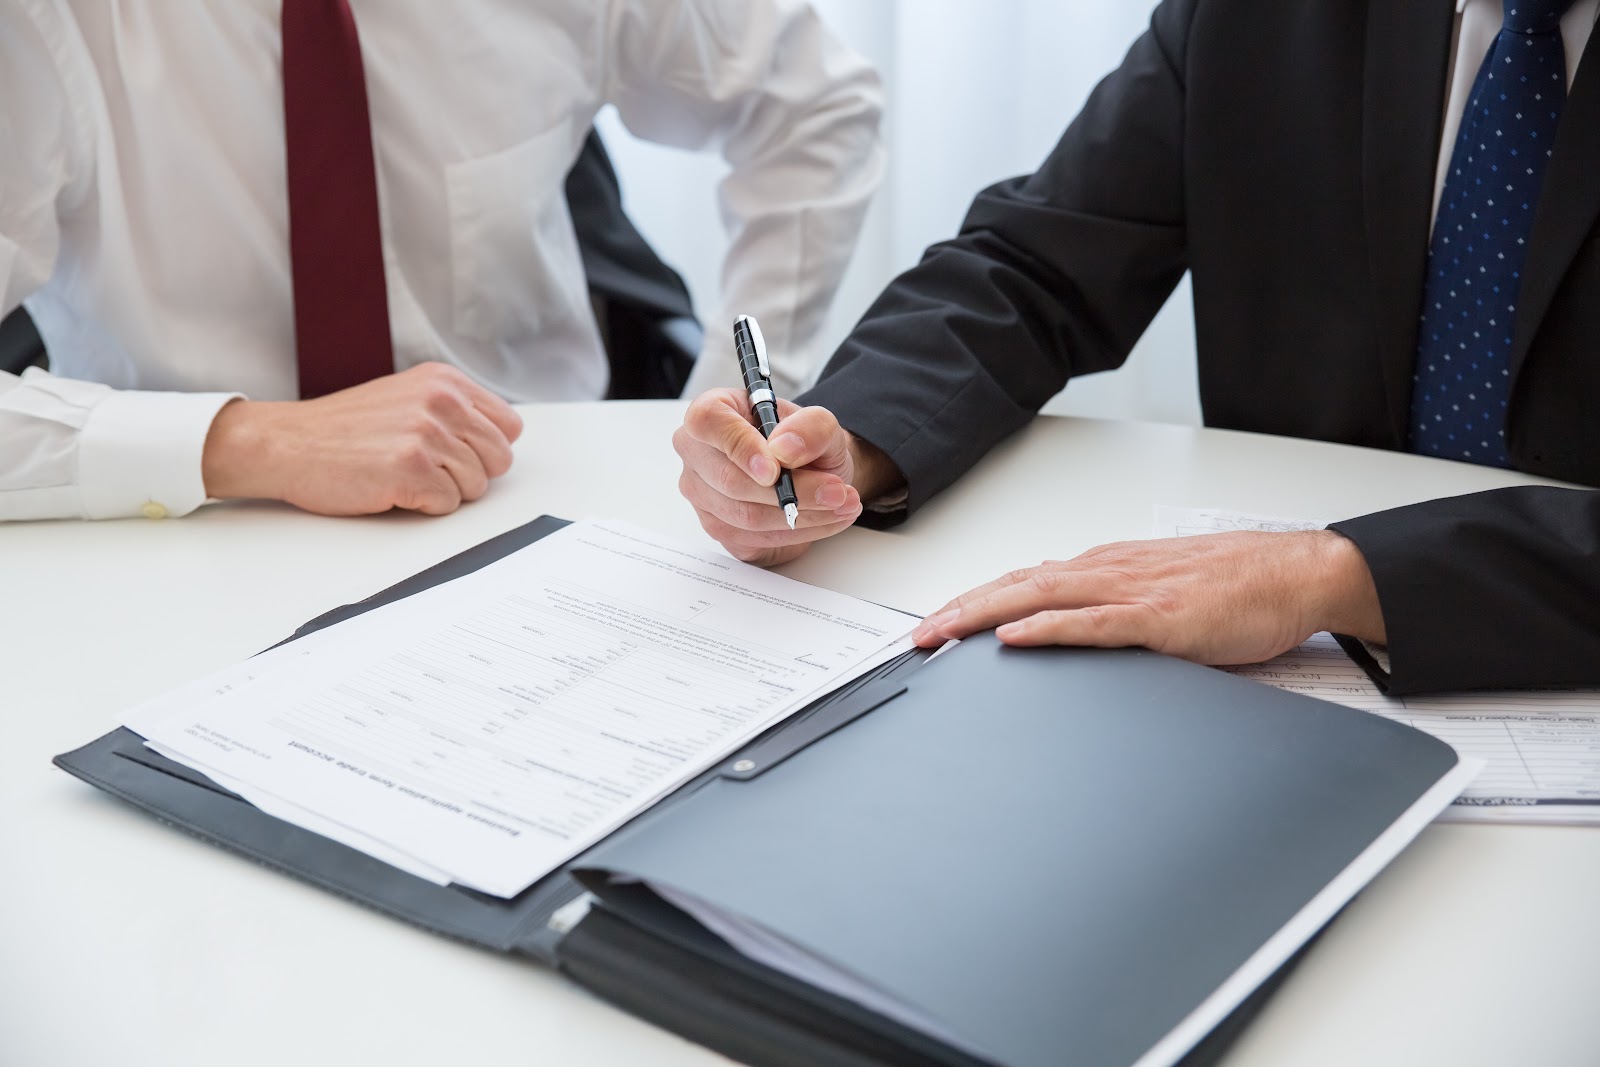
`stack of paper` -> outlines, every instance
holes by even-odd
[[[157,751],[201,772],[272,814],[442,884],[455,883],[500,896],[514,895],[811,699],[907,649],[911,617],[611,522],[576,523],[481,570],[288,644],[133,710],[122,721]]]

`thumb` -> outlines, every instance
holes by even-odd
[[[828,471],[835,470],[847,464],[849,437],[830,410],[820,407],[796,408],[778,423],[768,444],[772,457],[788,468],[808,467]]]

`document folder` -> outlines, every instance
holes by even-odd
[[[1460,789],[1461,767],[1447,744],[1390,721],[1139,650],[1007,649],[990,634],[973,638],[936,657],[905,656],[815,702],[513,899],[436,885],[260,811],[198,773],[153,753],[125,728],[55,760],[65,770],[207,840],[435,932],[546,963],[632,1012],[750,1064],[1093,1065],[1211,1063],[1315,932]],[[371,597],[309,621],[294,638],[474,570],[566,524],[543,516]],[[745,929],[804,963],[791,970],[737,947],[728,929]]]

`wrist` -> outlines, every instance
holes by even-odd
[[[1374,580],[1364,557],[1355,542],[1332,530],[1321,530],[1306,535],[1315,555],[1311,572],[1320,580],[1310,583],[1316,588],[1310,629],[1314,632],[1325,630],[1380,644],[1387,643],[1386,629]]]
[[[890,457],[875,445],[847,432],[848,449],[852,458],[852,474],[850,482],[857,490],[864,505],[904,489],[905,485],[904,476]]]
[[[243,498],[273,498],[266,472],[269,461],[270,434],[264,429],[265,417],[273,404],[240,399],[226,404],[213,420],[206,438],[202,458],[202,476],[207,496],[216,499]]]

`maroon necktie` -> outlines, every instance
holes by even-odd
[[[358,34],[347,0],[283,0],[281,17],[290,247],[300,397],[313,398],[394,372],[383,261],[376,180],[368,106]]]

